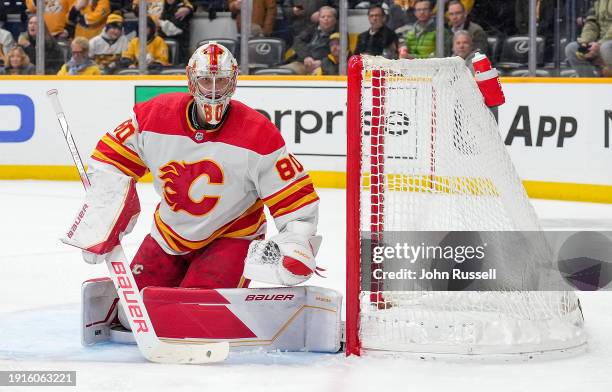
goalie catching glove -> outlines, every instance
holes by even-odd
[[[88,190],[83,204],[77,214],[65,236],[61,238],[61,242],[83,249],[83,259],[90,264],[95,264],[103,262],[106,254],[110,252],[120,241],[123,236],[131,231],[136,222],[140,210],[140,206],[134,179],[130,177],[105,171],[96,171],[89,176],[92,184]]]
[[[245,278],[261,282],[288,286],[296,285],[305,281],[318,271],[323,269],[316,267],[315,257],[318,251],[322,238],[321,236],[315,236],[315,226],[309,222],[296,221],[287,223],[286,230],[268,240],[254,241],[250,244],[243,274]]]

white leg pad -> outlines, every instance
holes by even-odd
[[[116,317],[117,313],[118,301],[119,301],[116,290],[110,278],[100,278],[98,279],[93,279],[83,282],[81,290],[82,297],[81,306],[81,341],[84,346],[92,345],[101,342],[109,340],[111,332],[110,328]]]
[[[162,341],[198,341],[202,342],[229,341],[232,352],[259,349],[265,351],[291,351],[338,352],[341,347],[342,325],[341,319],[342,297],[337,291],[314,286],[286,287],[250,289],[218,289],[214,290],[149,287],[142,291],[144,302],[157,334]],[[85,282],[83,286],[83,345],[89,345],[108,340],[129,344],[133,339],[130,331],[112,331],[111,324],[117,314],[117,295],[110,279]],[[120,341],[113,334],[121,335]]]
[[[210,290],[165,288],[153,287],[143,289],[143,298],[156,331],[162,340],[211,342],[218,341],[229,341],[232,350],[253,349],[292,351],[339,352],[342,329],[341,320],[342,295],[337,292],[326,288],[309,286],[286,287],[251,289],[224,289]]]

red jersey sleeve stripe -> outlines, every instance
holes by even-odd
[[[283,208],[277,210],[271,215],[275,218],[285,215],[298,210],[302,208],[319,200],[319,199],[316,193],[311,193],[302,198],[295,202]]]
[[[280,190],[269,196],[264,198],[263,200],[268,207],[272,206],[279,202],[283,200],[288,196],[294,193],[299,189],[307,185],[313,186],[312,181],[307,173],[305,176],[291,183]]]
[[[311,200],[318,199],[316,192],[312,183],[310,183],[305,185],[300,188],[296,188],[292,189],[292,192],[287,194],[285,198],[279,201],[272,205],[268,205],[271,215],[276,217],[281,211],[298,203],[302,200]]]
[[[124,166],[114,161],[102,154],[96,151],[95,150],[91,157],[95,160],[99,161],[103,163],[109,164],[115,167],[125,174],[137,179],[141,177]]]
[[[100,141],[103,141],[112,148],[120,153],[128,159],[129,159],[136,163],[144,166],[143,162],[137,153],[128,147],[121,143],[114,137],[108,133],[102,137]]]
[[[137,179],[143,176],[148,170],[138,155],[126,147],[116,142],[109,137],[105,136],[98,143],[92,157],[97,158],[99,161],[111,163],[127,174],[131,175]]]

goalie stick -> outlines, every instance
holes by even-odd
[[[106,264],[133,333],[136,343],[144,357],[150,361],[160,363],[184,363],[199,364],[224,361],[229,353],[229,342],[220,342],[201,344],[184,344],[180,342],[162,342],[156,334],[132,274],[121,244],[119,244],[106,256]],[[55,88],[46,92],[52,104],[67,144],[78,171],[81,180],[86,190],[91,186],[82,160],[70,131],[62,108],[58,98],[58,93]]]

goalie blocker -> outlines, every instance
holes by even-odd
[[[149,287],[142,290],[143,300],[156,331],[161,341],[200,343],[228,341],[232,350],[240,350],[260,348],[266,351],[295,351],[336,352],[340,350],[341,332],[341,308],[342,296],[334,290],[311,286],[246,289],[192,289]],[[133,340],[130,335],[126,340],[125,333],[117,332],[118,299],[111,280],[102,278],[85,281],[82,287],[82,345],[90,345],[109,340],[123,342]]]

